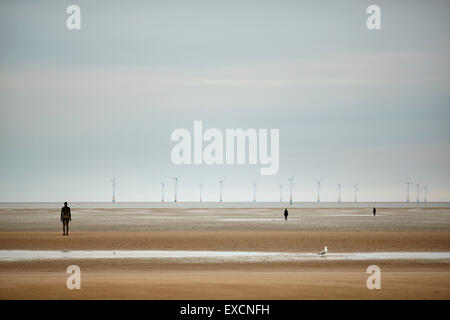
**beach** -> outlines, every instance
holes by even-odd
[[[289,219],[285,222],[280,208],[210,208],[204,207],[110,208],[73,206],[72,219],[69,237],[63,237],[58,208],[0,208],[0,250],[67,252],[103,250],[120,255],[114,258],[86,258],[14,259],[0,260],[0,299],[450,299],[450,259],[446,258],[402,258],[401,253],[450,253],[450,208],[445,206],[415,207],[379,207],[375,218],[371,213],[371,207],[318,207],[289,209]],[[66,286],[68,265],[79,265],[82,275],[81,290],[68,290]],[[366,285],[369,265],[378,265],[381,271],[381,290],[369,290]],[[209,252],[224,253],[220,258],[170,257],[173,252]],[[121,252],[139,251],[169,254],[169,256],[150,256],[138,258],[120,258]],[[315,254],[328,246],[329,255],[321,258]],[[366,258],[352,259],[352,255],[364,253]],[[375,258],[379,253],[390,254],[389,258]],[[264,254],[278,254],[268,259]]]

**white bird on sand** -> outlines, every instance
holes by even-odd
[[[327,246],[325,246],[325,248],[320,252],[317,253],[320,255],[325,255],[327,252]]]

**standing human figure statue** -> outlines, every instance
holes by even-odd
[[[288,217],[288,212],[287,208],[285,208],[284,213],[285,220],[287,221]]]
[[[376,216],[376,209],[374,206],[373,211],[373,215]]]
[[[61,212],[61,221],[63,224],[63,236],[66,235],[68,235],[69,229],[69,223],[71,220],[71,214],[70,207],[67,206],[67,202],[64,202],[64,207],[62,207]]]

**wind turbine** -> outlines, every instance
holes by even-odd
[[[280,183],[280,202],[282,202],[282,191],[283,187]]]
[[[358,186],[355,184],[354,186],[353,184],[355,196],[354,198],[354,202],[357,202],[357,194]]]
[[[219,202],[222,202],[223,184],[223,179],[222,179],[218,181],[220,186],[219,193]]]
[[[416,183],[417,197],[417,202],[419,202],[419,183]]]
[[[411,182],[406,182],[407,188],[407,198],[406,202],[410,202],[410,186]]]
[[[112,201],[114,204],[116,199],[115,195],[116,179],[114,178],[111,180],[112,184],[113,192],[112,197]]]
[[[253,201],[255,204],[256,200],[256,183],[252,183],[253,187]]]
[[[339,182],[338,187],[338,202],[341,202],[341,186],[342,186]]]
[[[174,201],[176,204],[177,200],[178,186],[178,184],[179,176],[175,176],[174,178],[173,176],[174,182]]]
[[[424,202],[426,203],[427,202],[427,198],[428,186],[426,185],[424,185]]]
[[[288,179],[289,183],[290,181],[290,205],[292,205],[293,201],[292,197],[293,185],[293,181],[294,177],[293,176],[289,178]]]
[[[317,184],[317,201],[319,204],[320,200],[320,185],[321,181],[320,180],[316,182]]]
[[[164,203],[164,191],[165,183],[163,182],[161,182],[161,202]]]
[[[203,188],[202,184],[199,184],[199,188],[200,194],[199,202],[202,202],[202,188]]]

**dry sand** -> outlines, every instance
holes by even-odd
[[[377,262],[382,271],[382,290],[368,290],[366,284],[368,263],[362,262],[291,263],[197,264],[151,263],[145,260],[75,260],[69,261],[2,263],[0,275],[0,299],[7,299],[450,299],[450,271],[447,263]],[[81,290],[68,290],[65,285],[67,275],[65,271],[69,264],[79,265],[82,271],[82,279]]]
[[[425,208],[387,209],[375,218],[354,209],[297,210],[290,214],[292,221],[267,219],[274,213],[267,209],[233,209],[222,210],[202,208],[193,213],[193,209],[166,209],[166,214],[140,209],[128,209],[122,215],[117,211],[108,214],[107,209],[93,217],[75,212],[70,237],[61,236],[59,223],[52,222],[56,227],[49,231],[47,219],[55,214],[54,210],[33,211],[0,210],[0,250],[16,249],[37,250],[192,250],[314,252],[326,245],[333,252],[416,251],[450,251],[450,225],[448,208],[429,209]],[[48,261],[0,261],[0,299],[450,299],[450,265],[448,261],[391,260],[387,261],[328,261],[209,263],[147,259],[89,260],[74,260]],[[82,290],[68,290],[66,286],[66,267],[72,264],[80,265],[82,273]],[[382,273],[382,290],[368,290],[366,286],[367,266],[377,263]],[[239,219],[231,222],[223,219]],[[145,219],[146,227],[141,225]]]

